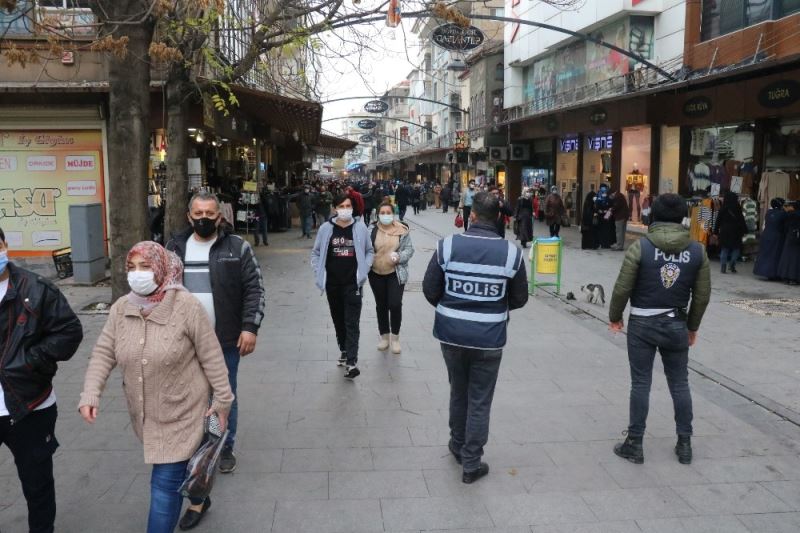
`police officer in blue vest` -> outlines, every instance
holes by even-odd
[[[448,448],[463,469],[462,482],[471,483],[488,474],[489,466],[481,461],[484,446],[488,439],[490,410],[504,345],[510,310],[521,308],[528,301],[527,278],[521,249],[498,236],[496,227],[500,211],[499,199],[490,193],[480,192],[473,197],[469,228],[465,233],[451,236],[439,241],[436,254],[431,258],[423,283],[424,296],[436,309],[433,334],[440,341],[451,385],[449,423],[451,436]]]
[[[704,247],[699,243],[690,239],[689,231],[681,224],[688,211],[684,199],[674,194],[664,194],[657,197],[652,207],[653,222],[646,235],[628,249],[616,283],[610,305],[610,330],[622,332],[624,310],[629,300],[631,305],[627,341],[631,378],[629,424],[625,441],[616,445],[614,451],[617,455],[639,465],[644,461],[642,441],[646,426],[653,367],[656,350],[660,353],[675,412],[676,430],[678,437],[675,452],[681,464],[690,464],[692,459],[691,441],[693,412],[688,379],[688,348],[695,343],[701,320],[709,302],[711,289],[709,263]]]

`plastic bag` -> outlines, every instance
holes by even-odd
[[[219,437],[207,432],[203,442],[188,462],[186,474],[186,478],[178,491],[186,498],[193,498],[204,499],[209,496],[212,489],[222,449],[229,432],[227,430]]]
[[[455,221],[455,226],[458,228],[462,228],[464,225],[464,221],[462,216],[460,213],[456,215]]]

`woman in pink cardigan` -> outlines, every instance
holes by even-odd
[[[132,292],[113,303],[106,323],[94,348],[86,373],[79,409],[82,416],[88,423],[95,423],[99,413],[100,398],[112,370],[117,364],[122,368],[123,387],[134,432],[143,443],[145,463],[152,464],[150,512],[147,533],[171,533],[177,525],[183,500],[178,490],[185,477],[187,462],[200,445],[204,434],[204,418],[216,412],[224,429],[233,398],[221,349],[201,303],[181,286],[182,270],[179,259],[155,242],[146,241],[136,244],[127,255],[128,281]],[[192,501],[191,507],[199,517],[209,508],[209,498],[204,501]],[[213,399],[209,408],[209,397],[213,392]]]

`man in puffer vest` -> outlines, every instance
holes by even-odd
[[[469,229],[462,234],[452,235],[438,242],[437,251],[430,261],[423,283],[424,296],[436,309],[433,334],[440,342],[451,385],[449,423],[451,435],[449,450],[463,469],[462,482],[471,483],[488,474],[489,466],[480,460],[488,438],[490,410],[506,337],[510,310],[522,308],[528,300],[527,277],[521,250],[513,243],[505,240],[497,234],[496,225],[500,212],[499,199],[488,192],[479,192],[473,198]]]
[[[647,236],[632,244],[628,249],[616,283],[610,305],[610,330],[622,332],[624,310],[629,300],[631,305],[627,341],[631,377],[630,420],[625,441],[616,445],[613,451],[619,456],[637,464],[644,463],[642,440],[645,431],[655,351],[660,353],[675,412],[676,430],[678,437],[675,452],[681,464],[690,464],[692,459],[691,441],[693,412],[688,377],[688,348],[695,343],[701,320],[709,302],[711,289],[709,263],[704,247],[691,239],[682,221],[687,214],[686,200],[675,194],[664,194],[657,197],[652,207],[653,222],[649,228]]]

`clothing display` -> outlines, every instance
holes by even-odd
[[[759,220],[759,227],[763,228],[764,221],[764,217],[767,211],[771,200],[775,198],[791,199],[790,194],[792,175],[781,170],[776,170],[763,173],[759,184],[758,195],[758,200],[762,214]]]

